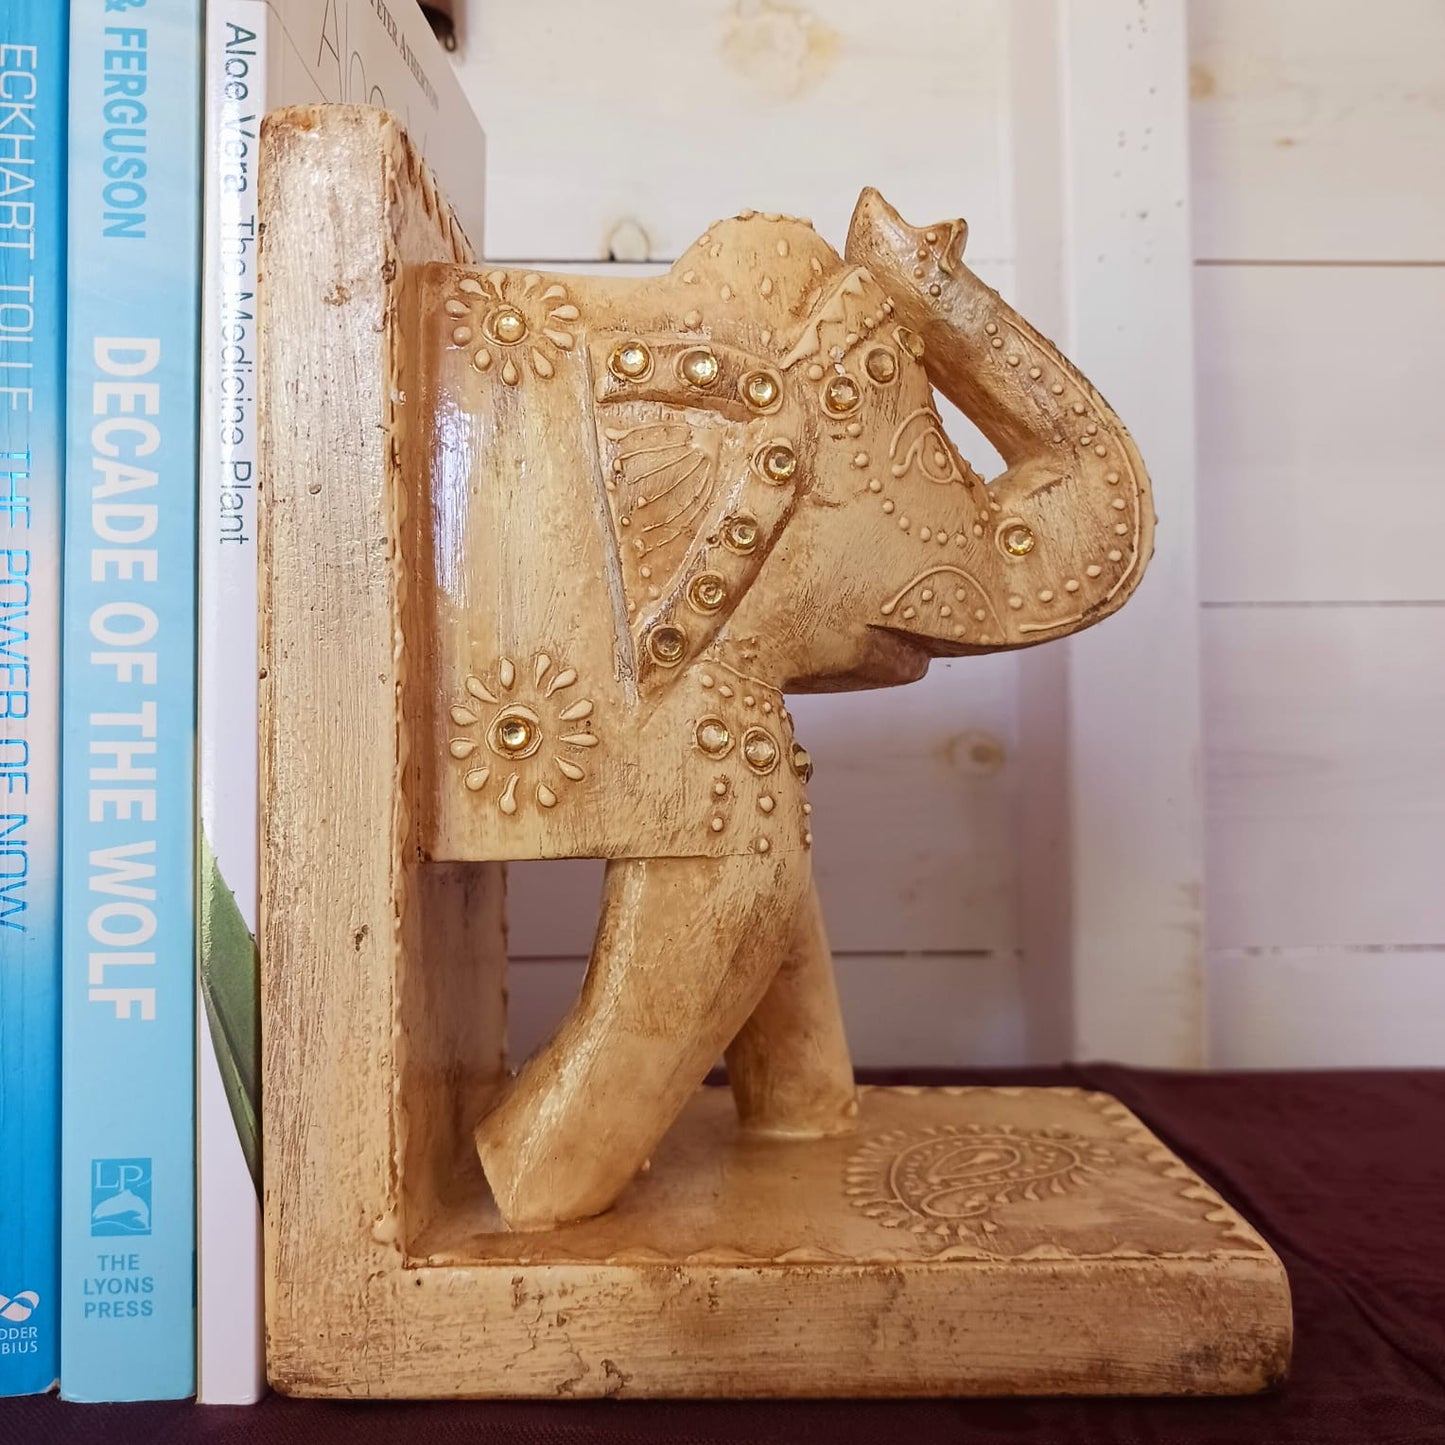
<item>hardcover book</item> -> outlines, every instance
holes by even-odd
[[[255,336],[256,162],[261,118],[268,109],[313,101],[355,102],[386,108],[404,119],[446,186],[469,203],[460,216],[475,242],[481,235],[483,137],[447,59],[418,8],[409,3],[381,7],[365,0],[210,0],[207,19],[206,133],[200,505],[200,921],[198,962],[202,1011],[199,1049],[199,1400],[232,1404],[257,1399],[265,1377],[261,1344],[259,1078],[255,945],[257,869],[256,672],[256,530],[261,497],[256,488]]]
[[[195,1379],[194,1220],[195,630],[202,0],[73,0],[70,36],[69,292],[62,755],[63,1114],[61,1175],[63,1396],[76,1401],[188,1397]]]
[[[45,1391],[59,1375],[59,1242],[56,1222],[59,1131],[60,957],[58,898],[59,796],[58,792],[60,517],[64,400],[66,6],[55,0],[0,0],[0,436],[0,1157],[8,1166],[0,1231],[0,1396]]]

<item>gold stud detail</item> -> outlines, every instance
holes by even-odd
[[[750,371],[742,380],[739,387],[743,395],[743,400],[755,411],[767,411],[769,407],[776,405],[779,397],[783,395],[783,389],[778,384],[777,378],[764,371]]]
[[[861,399],[861,394],[857,385],[851,378],[845,375],[835,375],[825,386],[823,394],[823,403],[826,410],[834,416],[846,415],[856,409]]]
[[[777,765],[779,757],[779,749],[773,738],[761,728],[753,727],[746,731],[743,738],[742,747],[743,756],[750,768],[761,774],[770,773]]]
[[[617,347],[609,359],[609,370],[620,379],[634,381],[644,378],[651,370],[652,360],[651,355],[647,347],[639,341],[629,341]]]
[[[503,307],[493,314],[490,324],[490,332],[494,339],[503,345],[514,345],[522,341],[528,333],[527,321],[521,313],[512,307]]]
[[[813,776],[813,765],[810,755],[806,749],[796,743],[791,750],[791,765],[796,775],[806,784]]]
[[[515,759],[526,757],[536,751],[542,740],[538,717],[528,709],[515,707],[500,714],[489,729],[487,742],[494,752],[505,757]]]
[[[524,750],[533,737],[533,729],[521,718],[513,717],[504,721],[498,729],[498,740],[507,751],[515,753]]]
[[[897,374],[897,363],[893,352],[885,347],[878,347],[870,352],[865,361],[865,371],[875,383],[884,384],[893,381]]]
[[[721,758],[727,755],[733,747],[734,739],[727,725],[722,719],[715,717],[706,717],[699,721],[695,730],[695,742],[697,747],[710,757]]]
[[[720,364],[716,355],[705,347],[686,351],[679,360],[679,371],[684,381],[695,387],[701,388],[709,386],[716,381],[720,373]]]
[[[687,589],[687,596],[691,605],[700,612],[709,613],[717,611],[726,601],[726,590],[724,579],[716,573],[707,572],[700,574],[693,578]]]
[[[794,475],[797,465],[797,459],[793,447],[785,442],[776,442],[765,447],[760,455],[759,467],[764,477],[775,484],[786,481]]]
[[[665,666],[673,666],[682,660],[686,650],[687,642],[686,634],[681,628],[671,624],[665,624],[655,628],[650,635],[648,642],[650,652],[655,660]]]
[[[757,545],[760,533],[759,524],[755,518],[747,514],[739,514],[728,518],[724,523],[722,529],[722,541],[732,550],[745,554],[751,553]]]
[[[1031,529],[1022,523],[1013,523],[1003,528],[1000,538],[1004,550],[1011,556],[1020,557],[1028,555],[1034,549],[1036,538]]]
[[[917,333],[906,327],[899,327],[895,334],[899,345],[916,361],[922,359],[925,350],[923,340]]]

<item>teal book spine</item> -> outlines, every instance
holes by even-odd
[[[0,0],[0,1154],[8,1173],[0,1213],[0,1396],[44,1392],[59,1374],[59,1251],[57,1197],[60,1114],[59,723],[60,689],[60,525],[64,408],[66,5],[59,0]]]
[[[197,493],[203,0],[71,0],[69,85],[69,275],[63,620],[62,827],[63,1047],[61,1197],[61,1394],[83,1401],[180,1398],[195,1392],[195,794]]]

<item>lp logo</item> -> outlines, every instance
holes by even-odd
[[[151,1160],[147,1158],[93,1159],[91,1163],[91,1218],[90,1233],[93,1237],[150,1235],[151,1231]]]

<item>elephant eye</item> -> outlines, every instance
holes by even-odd
[[[897,428],[890,446],[891,471],[894,478],[901,478],[915,468],[930,482],[939,485],[955,483],[966,484],[968,480],[958,466],[951,447],[944,434],[939,419],[931,407],[922,407],[911,413]]]

